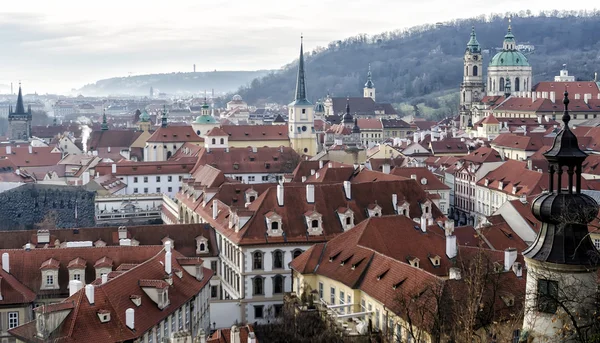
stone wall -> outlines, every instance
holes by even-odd
[[[36,224],[41,223],[46,218],[55,214],[56,228],[90,227],[95,226],[95,193],[86,190],[79,186],[65,186],[28,184],[0,193],[0,230],[34,229]],[[75,207],[77,207],[77,218],[75,218]]]

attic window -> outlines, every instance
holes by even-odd
[[[354,255],[351,255],[345,259],[341,261],[340,265],[342,266],[346,264],[353,256]]]
[[[361,258],[360,260],[353,264],[351,268],[353,269],[351,270],[353,270],[361,264],[364,259],[365,258]]]
[[[265,163],[265,169],[270,169],[270,163]]]
[[[394,290],[401,286],[406,280],[406,278],[403,279],[397,283],[392,286],[394,287],[392,287]]]
[[[339,252],[338,252],[332,255],[330,255],[329,260],[329,262],[333,262],[333,260],[334,260],[340,255],[341,251]]]
[[[429,258],[434,267],[439,267],[441,262],[441,260],[440,256],[434,255],[436,256],[430,256]]]
[[[239,168],[239,164],[238,163],[234,163],[233,166],[234,170],[238,170]]]
[[[255,157],[254,156],[250,156],[249,159],[251,161],[255,161]]]
[[[274,156],[273,159],[274,161],[278,161],[278,157],[276,156]]]
[[[389,269],[386,269],[386,270],[377,276],[377,279],[378,281],[382,279],[389,271]]]

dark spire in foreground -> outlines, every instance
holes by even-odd
[[[19,114],[25,114],[27,113],[25,110],[22,93],[21,85],[19,82],[19,88],[17,101],[15,109],[16,110],[12,113]]]
[[[164,105],[161,119],[161,127],[167,127],[168,124],[167,117],[166,105]]]
[[[563,127],[555,138],[551,149],[544,154],[549,164],[548,174],[549,182],[549,192],[541,194],[533,201],[532,210],[535,217],[543,223],[534,243],[522,254],[528,258],[544,262],[586,267],[595,264],[593,260],[593,254],[596,250],[588,234],[588,224],[598,215],[598,205],[595,200],[585,194],[581,194],[581,182],[582,164],[588,155],[579,148],[577,138],[569,128],[568,94],[565,90],[564,101]],[[563,174],[566,170],[567,188],[563,187]]]
[[[301,42],[298,69],[296,88],[295,96],[295,100],[293,104],[298,105],[311,105],[307,98],[306,92],[305,75],[304,65],[303,48],[303,36],[301,36]]]
[[[353,133],[359,133],[359,135],[361,131],[360,130],[360,126],[359,128],[357,120],[355,117],[354,122],[354,126],[352,130]]]
[[[349,98],[347,98],[346,108],[346,112],[343,117],[343,124],[347,126],[350,125],[352,125],[354,121],[353,118],[353,117],[350,112]]]
[[[104,109],[103,112],[103,116],[101,128],[102,131],[107,131],[109,129],[108,127],[106,113],[106,109]]]

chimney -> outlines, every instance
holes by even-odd
[[[11,148],[10,144],[9,146],[8,144],[6,147],[6,154],[9,155],[12,153]]]
[[[427,232],[427,218],[424,216],[422,216],[420,220],[420,227],[422,232],[425,233]]]
[[[323,160],[319,160],[319,169],[323,168]]]
[[[311,175],[313,175],[317,172],[313,169],[310,170]]]
[[[302,176],[301,181],[302,182],[306,182],[307,177],[306,176]]]
[[[277,187],[277,201],[279,206],[284,206],[284,187],[282,184],[278,184]]]
[[[172,254],[170,250],[170,248],[165,254],[165,265],[164,263],[165,272],[167,275],[171,275],[172,271]],[[165,250],[167,250],[166,247],[165,245]],[[169,243],[171,242],[166,242]]]
[[[90,284],[89,284],[85,286],[85,293],[88,300],[91,305],[94,305],[94,286]]]
[[[516,262],[512,265],[512,269],[516,276],[520,278],[521,276],[522,278],[522,273],[523,269],[522,266],[520,262]]]
[[[108,280],[108,274],[105,273],[101,275],[101,284],[105,284]]]
[[[133,308],[129,308],[125,311],[126,313],[126,326],[132,330],[136,329],[135,328],[135,311]]]
[[[315,194],[314,185],[312,184],[307,184],[306,187],[306,198],[308,203],[314,203],[315,201]]]
[[[555,103],[556,99],[554,90],[553,92],[552,90],[550,93],[550,100],[553,102],[551,103]]]
[[[333,168],[333,163],[329,162],[328,164],[328,168]]]
[[[84,172],[82,176],[83,176],[83,185],[85,185],[89,183],[90,181],[90,176],[89,172],[85,171],[87,172]]]
[[[111,147],[109,147],[111,146],[107,147],[107,152],[111,153],[109,152],[111,152]]]
[[[390,174],[391,170],[391,165],[388,163],[384,163],[382,166],[382,172],[386,174]]]
[[[410,178],[414,180],[417,180],[417,175],[415,174],[411,174]]]
[[[32,148],[31,144],[30,146],[29,144],[28,149],[29,154],[32,154],[33,153]]]
[[[320,177],[320,173],[318,172],[316,172],[315,177],[317,179],[321,178]]]
[[[592,95],[589,93],[585,93],[587,94],[584,94],[584,101],[587,105],[589,103],[587,102],[591,99]]]
[[[111,166],[111,172],[112,174],[116,174],[117,172],[117,166],[114,162]]]
[[[393,193],[395,194],[392,194],[392,203],[394,210],[395,213],[399,212],[398,211],[398,206],[397,202],[398,202],[397,198],[397,194]]]
[[[254,332],[249,332],[248,337],[247,343],[256,343],[256,337]]]
[[[217,200],[213,200],[212,217],[214,219],[216,219],[218,215],[218,204]]]
[[[77,280],[70,280],[69,283],[69,296],[71,296],[76,293],[83,288],[83,284],[81,281]]]
[[[537,98],[537,94],[536,92],[532,92],[531,96],[532,100],[532,102],[535,102]]]
[[[538,124],[542,125],[540,124],[542,124],[542,116],[540,115],[537,116]]]
[[[9,254],[7,253],[3,253],[2,256],[2,268],[6,273],[10,273],[10,262]]]
[[[457,255],[457,243],[456,236],[454,235],[449,235],[451,236],[446,236],[446,254],[448,258],[455,258]]]
[[[418,143],[419,141],[419,135],[416,131],[413,135],[413,141],[414,143]]]
[[[514,248],[509,248],[505,249],[504,267],[505,271],[510,271],[517,258],[517,250]]]
[[[532,161],[531,159],[527,159],[527,169],[532,170]]]
[[[449,271],[449,279],[454,280],[460,280],[461,278],[461,271],[460,269],[455,267],[451,267]]]
[[[351,185],[350,181],[344,181],[343,184],[345,195],[347,199],[352,199],[351,194]]]
[[[234,326],[231,327],[230,334],[230,343],[241,343],[240,336],[240,331],[238,327],[234,325]]]

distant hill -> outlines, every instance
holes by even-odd
[[[149,94],[150,86],[157,92],[163,92],[169,94],[173,94],[184,95],[194,93],[199,93],[205,90],[210,92],[213,88],[216,93],[224,93],[233,91],[239,87],[247,84],[254,79],[268,74],[271,71],[265,70],[257,71],[217,71],[209,72],[154,74],[123,77],[118,77],[100,80],[92,84],[85,85],[80,89],[76,91],[82,94],[90,96],[99,96],[113,94],[124,94],[141,96]]]
[[[489,54],[484,56],[486,65],[502,43],[507,30],[507,19],[499,14],[490,16],[415,27],[405,31],[387,32],[372,36],[361,35],[330,43],[327,48],[319,48],[305,55],[308,96],[313,102],[329,93],[336,96],[361,96],[369,62],[371,65],[378,101],[406,105],[396,107],[408,107],[412,112],[413,105],[423,103],[432,108],[440,107],[439,99],[449,99],[453,109],[458,105],[458,98],[448,97],[449,92],[458,92],[463,73],[463,56],[472,26],[476,28],[477,37],[483,49],[489,50]],[[525,43],[535,45],[535,50],[527,55],[533,68],[535,82],[554,79],[564,63],[568,64],[569,73],[587,81],[594,78],[594,73],[600,70],[600,12],[564,13],[554,11],[532,17],[525,12],[513,14],[512,27],[518,44]],[[293,98],[297,64],[297,59],[281,70],[255,80],[236,91],[250,104],[259,104],[265,102],[289,103]]]

